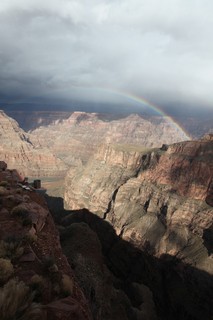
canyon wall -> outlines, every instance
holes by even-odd
[[[213,145],[212,134],[202,140],[177,143],[170,146],[163,145],[161,149],[145,150],[125,146],[109,145],[102,146],[92,159],[84,166],[69,171],[65,182],[65,192],[64,197],[67,208],[72,209],[86,208],[112,224],[118,236],[157,257],[167,254],[174,256],[203,270],[213,273],[212,248],[211,244],[213,231],[213,211],[212,207],[213,191],[212,185],[213,169]]]
[[[26,131],[33,130],[42,126],[46,126],[52,124],[61,122],[69,117],[73,111],[68,111],[67,112],[68,108],[63,109],[63,106],[55,110],[54,106],[50,107],[43,104],[42,111],[40,106],[30,105],[25,106],[20,104],[18,108],[13,107],[9,108],[5,112],[19,123],[20,127]],[[183,127],[194,139],[202,137],[206,132],[212,132],[213,128],[212,129],[213,117],[212,113],[209,109],[208,115],[201,112],[198,116],[196,113],[190,114],[184,114],[180,113],[176,114],[170,114],[175,122],[179,123],[181,127]],[[100,113],[98,117],[105,121],[110,121],[127,117],[127,114]],[[152,117],[147,115],[146,117],[148,120]],[[73,110],[73,108],[69,108],[69,110]],[[142,118],[145,116],[141,114]]]
[[[26,133],[19,127],[17,122],[11,118],[6,115],[3,111],[0,111],[0,158],[8,164],[8,168],[16,168],[22,176],[40,177],[49,176],[64,176],[67,169],[66,165],[58,158],[46,148],[42,147],[39,143],[35,144],[32,142],[30,134]]]
[[[189,139],[184,132],[176,127],[171,121],[166,118],[160,117],[156,117],[145,119],[137,115],[132,115],[116,120],[108,120],[108,118],[95,113],[75,112],[68,118],[59,123],[45,126],[32,131],[32,136],[35,137],[34,144],[38,143],[49,148],[49,150],[55,154],[65,162],[68,166],[77,166],[81,163],[88,161],[89,157],[95,153],[100,145],[104,143],[134,144],[135,145],[147,147],[158,147],[165,143],[172,143]]]

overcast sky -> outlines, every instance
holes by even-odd
[[[75,0],[0,0],[0,7],[0,92],[2,96],[15,97],[37,97],[44,96],[53,98],[66,99],[117,99],[121,95],[110,92],[126,92],[147,98],[153,103],[163,106],[172,106],[182,105],[213,109],[213,0],[207,0]]]

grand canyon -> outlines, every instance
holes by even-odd
[[[23,312],[42,319],[80,319],[115,320],[123,319],[144,320],[185,319],[189,320],[212,319],[213,263],[212,247],[213,235],[213,136],[210,129],[203,137],[198,129],[196,138],[192,138],[166,118],[159,116],[144,117],[136,114],[120,116],[116,115],[80,112],[66,113],[54,113],[53,119],[42,117],[40,113],[28,116],[27,128],[23,123],[8,116],[5,111],[0,112],[0,152],[1,168],[0,172],[1,184],[0,196],[1,228],[1,270],[5,272],[5,263],[10,264],[8,274],[0,279],[2,286],[0,293],[3,297],[10,288],[15,296],[19,286],[25,286],[25,291],[35,296],[36,312],[32,310],[30,302]],[[21,247],[20,252],[11,257],[4,253],[7,241],[12,235],[17,248]],[[40,179],[44,188],[42,192],[30,186],[26,189],[24,177],[29,180]]]
[[[0,233],[0,320],[213,320],[213,70],[212,18],[213,4],[212,0],[162,0],[115,0],[53,0],[13,0],[0,2]]]

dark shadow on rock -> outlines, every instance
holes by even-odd
[[[196,320],[200,319],[211,320],[213,316],[212,308],[213,298],[213,279],[212,275],[191,266],[172,256],[166,255],[156,258],[138,249],[132,244],[124,240],[117,236],[112,226],[107,222],[85,209],[76,211],[67,211],[63,209],[58,210],[54,205],[53,215],[58,218],[56,220],[61,226],[61,239],[62,247],[66,247],[65,253],[67,254],[69,262],[72,264],[72,256],[69,258],[69,246],[71,247],[76,238],[79,243],[75,245],[75,250],[81,250],[81,240],[85,241],[78,232],[75,237],[72,237],[77,227],[81,225],[82,229],[78,230],[92,230],[97,237],[100,243],[105,265],[111,273],[112,277],[112,284],[114,289],[124,293],[128,297],[129,305],[124,298],[120,303],[124,300],[127,318],[121,317],[120,319],[129,319],[133,320],[144,319],[179,320]],[[144,291],[144,286],[149,289],[152,295],[157,318],[145,316],[141,312],[146,303],[144,296],[140,294],[141,287]],[[110,319],[110,315],[102,318],[97,315],[101,307],[98,299],[95,285],[88,291],[84,288],[85,294],[93,307],[95,319]],[[86,250],[83,251],[85,256],[95,250],[94,246],[95,242],[90,243],[90,239],[87,239]],[[78,270],[79,266],[76,263],[73,267]],[[87,226],[83,229],[82,223]],[[119,316],[112,319],[119,319]],[[88,276],[92,276],[91,272]]]

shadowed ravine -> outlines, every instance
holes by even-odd
[[[62,247],[70,263],[89,302],[95,319],[162,319],[189,320],[212,319],[213,277],[206,272],[197,269],[172,256],[166,255],[156,258],[136,248],[130,243],[117,236],[112,226],[107,222],[87,210],[69,211],[63,210],[63,199],[47,197],[48,203],[54,217],[59,226]]]

